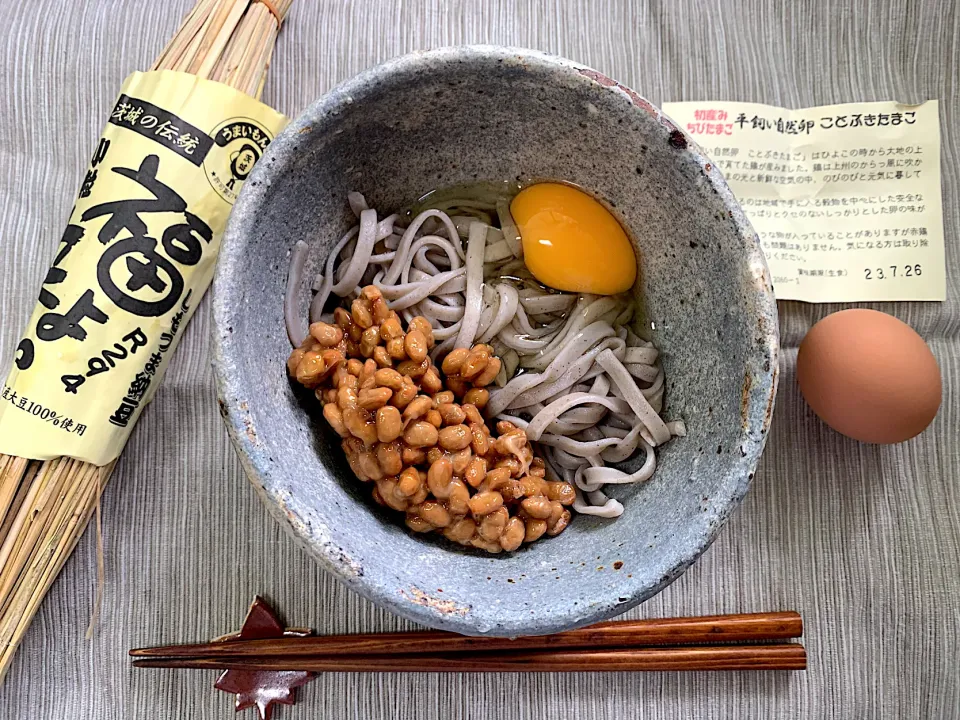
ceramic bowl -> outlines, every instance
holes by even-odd
[[[642,97],[596,71],[567,60],[532,51],[490,47],[462,47],[407,55],[366,71],[323,96],[276,138],[249,178],[235,206],[223,243],[215,287],[215,368],[221,409],[248,476],[272,513],[326,569],[363,596],[413,621],[462,633],[510,636],[555,632],[592,623],[627,610],[665,588],[706,549],[747,491],[771,421],[778,367],[778,322],[769,274],[757,238],[717,169],[685,133]],[[385,212],[401,208],[433,189],[475,181],[560,179],[588,189],[618,214],[639,245],[642,305],[666,373],[666,417],[685,420],[688,434],[659,448],[659,467],[649,483],[612,489],[627,511],[616,521],[577,515],[565,533],[496,557],[409,532],[398,518],[373,504],[369,486],[355,480],[311,393],[299,392],[288,379],[284,363],[291,349],[284,330],[283,301],[291,250],[299,239],[311,244],[307,276],[312,277],[337,238],[354,222],[346,201],[348,190],[362,191],[371,206]],[[298,293],[304,318],[311,291],[306,280]]]

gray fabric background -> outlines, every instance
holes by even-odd
[[[630,718],[960,718],[960,448],[960,209],[957,202],[960,131],[960,12],[954,0],[838,0],[831,2],[756,0],[392,0],[297,0],[279,41],[264,100],[291,115],[336,83],[381,60],[415,49],[470,42],[500,43],[544,49],[590,64],[654,100],[727,99],[799,106],[865,100],[941,100],[948,298],[944,304],[889,304],[881,307],[913,325],[930,343],[944,373],[945,401],[936,422],[919,439],[894,447],[865,447],[831,433],[812,416],[797,392],[793,370],[797,344],[811,323],[836,307],[781,303],[784,350],[782,381],[772,434],[752,491],[713,547],[677,582],[630,616],[661,616],[797,608],[804,616],[811,669],[803,673],[550,675],[453,677],[430,675],[328,675],[301,690],[301,703],[279,711],[278,718],[583,718],[587,720]],[[96,580],[93,534],[89,532],[46,599],[0,694],[0,719],[232,718],[232,698],[212,690],[213,672],[131,671],[125,653],[135,645],[202,640],[237,628],[254,593],[269,596],[292,624],[310,625],[321,633],[393,630],[406,624],[354,595],[320,572],[268,516],[244,478],[218,416],[209,364],[210,305],[203,303],[154,402],[135,431],[104,499],[107,585],[99,631],[93,642],[83,640]],[[60,234],[84,167],[125,74],[149,66],[192,1],[107,0],[82,2],[0,0],[0,360],[6,368]]]

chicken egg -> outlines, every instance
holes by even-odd
[[[574,187],[558,183],[539,183],[524,188],[512,201],[510,209],[520,234],[526,266],[535,278],[546,286],[563,291],[608,295],[620,293],[630,289],[636,280],[637,262],[635,251],[624,229],[612,214],[591,196]]]
[[[885,313],[867,309],[851,309],[831,314],[816,324],[807,334],[800,346],[797,359],[797,378],[801,392],[811,408],[826,424],[841,433],[862,442],[887,444],[905,441],[920,433],[932,422],[939,408],[942,391],[940,371],[936,359],[922,338],[908,325]]]

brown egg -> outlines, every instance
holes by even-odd
[[[851,309],[832,314],[817,323],[806,336],[800,346],[797,361],[797,378],[802,393],[813,411],[828,425],[839,432],[857,440],[870,443],[898,443],[913,437],[923,431],[935,417],[941,401],[941,377],[937,362],[926,343],[912,328],[890,315],[869,309]]]

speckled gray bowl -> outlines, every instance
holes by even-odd
[[[323,96],[274,141],[241,192],[224,239],[215,288],[215,364],[221,408],[249,477],[275,516],[323,566],[355,591],[398,614],[430,626],[466,633],[512,636],[560,631],[613,616],[652,596],[681,574],[707,547],[746,492],[764,443],[776,390],[778,343],[776,308],[766,266],[755,235],[716,168],[688,138],[647,101],[599,73],[569,61],[531,51],[468,46],[408,55],[365,72]],[[689,434],[661,448],[658,471],[649,483],[612,490],[627,510],[617,521],[578,516],[564,534],[498,557],[461,549],[442,540],[415,536],[370,501],[368,488],[353,478],[312,397],[296,392],[286,377],[285,360],[290,350],[284,329],[282,306],[290,252],[300,238],[311,243],[310,275],[352,221],[344,196],[357,189],[382,212],[400,208],[432,189],[474,180],[562,179],[591,190],[618,212],[637,239],[642,259],[643,299],[667,375],[666,416],[685,420]],[[306,282],[299,294],[305,316],[309,293]]]

